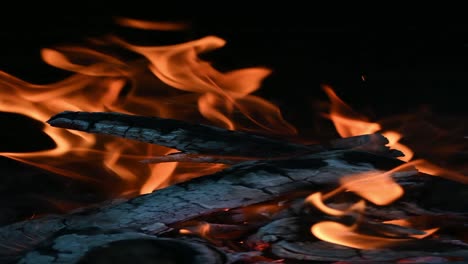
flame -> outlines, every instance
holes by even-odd
[[[187,29],[190,26],[185,23],[179,22],[180,23],[174,22],[167,22],[153,21],[149,21],[124,17],[118,17],[114,19],[116,20],[115,21],[118,25],[137,29],[149,30],[170,31],[175,31]]]
[[[255,124],[271,133],[289,135],[293,135],[297,133],[296,129],[283,118],[278,108],[262,98],[250,95],[258,89],[265,78],[272,72],[268,68],[261,67],[241,69],[223,73],[214,68],[209,62],[200,59],[199,55],[222,47],[227,43],[217,36],[209,36],[196,40],[171,46],[159,47],[149,47],[132,45],[120,39],[113,39],[119,44],[147,58],[150,63],[149,67],[153,74],[168,85],[181,90],[200,94],[198,101],[200,113],[209,120],[228,129],[243,128],[235,125],[231,119],[235,108],[241,112]],[[258,109],[262,109],[262,117],[267,117],[267,120],[260,120],[257,116]]]
[[[245,207],[235,209],[231,212],[230,216],[235,223],[249,224],[251,223],[256,224],[267,221],[269,221],[286,208],[286,204],[274,202],[273,203],[252,205]]]
[[[399,158],[400,159],[404,161],[409,161],[413,158],[414,154],[414,153],[410,148],[400,143],[399,142],[403,135],[395,131],[384,131],[386,132],[382,132],[382,135],[386,137],[389,141],[388,145],[395,149],[399,150],[399,151],[403,152],[404,156]]]
[[[142,115],[206,122],[232,129],[258,130],[264,133],[295,134],[295,128],[283,119],[278,108],[264,99],[251,95],[260,88],[264,79],[272,72],[263,66],[222,72],[214,68],[210,62],[200,58],[200,54],[221,48],[226,44],[225,40],[215,36],[208,36],[192,41],[168,46],[136,46],[117,37],[106,37],[81,46],[66,46],[41,49],[42,60],[53,67],[71,72],[69,77],[51,84],[34,84],[0,71],[0,111],[20,114],[42,122],[61,111],[112,111]],[[176,150],[112,137],[97,135],[76,131],[44,126],[43,131],[56,143],[52,148],[31,152],[0,152],[0,155],[26,163],[73,179],[101,184],[104,190],[122,195],[150,192],[167,185],[221,169],[225,165],[211,164],[198,164],[194,165],[174,162],[151,164],[138,162],[148,157],[166,155]],[[148,30],[184,30],[187,24],[147,21],[125,18],[117,18],[115,23],[126,27]],[[140,58],[129,59],[115,51],[116,46],[123,50],[135,52]],[[235,120],[234,111],[245,115],[250,123],[241,123]],[[200,173],[189,172],[195,166]]]
[[[363,214],[366,206],[363,199],[358,202],[353,204],[346,209],[339,209],[331,207],[325,204],[324,201],[344,191],[350,191],[375,204],[381,206],[387,205],[392,203],[402,196],[404,192],[402,187],[394,181],[392,175],[398,172],[406,171],[414,165],[410,163],[407,163],[385,172],[371,171],[343,177],[340,181],[340,186],[336,189],[324,195],[319,192],[309,195],[304,201],[313,205],[321,211],[329,215],[337,217],[352,216],[356,219],[355,223],[349,226],[337,222],[329,221],[324,221],[314,224],[310,229],[313,234],[321,240],[354,248],[363,249],[372,249],[386,247],[390,246],[413,239],[422,239],[436,232],[438,228],[424,230],[424,234],[420,235],[411,235],[411,239],[405,238],[391,238],[368,234],[361,233],[359,228],[362,223],[359,220]],[[383,222],[402,226],[410,226],[409,222],[402,220],[394,220]]]
[[[411,222],[406,219],[393,219],[395,220],[384,221],[383,223],[387,224],[391,224],[400,226],[405,227],[412,227],[412,226]],[[439,228],[433,228],[424,230],[424,234],[418,235],[415,234],[409,235],[414,238],[421,239],[425,238],[433,234],[439,230]]]
[[[443,168],[434,164],[423,159],[412,160],[411,162],[420,172],[428,174],[428,175],[437,176],[443,177],[448,179],[451,180],[457,181],[464,184],[468,184],[468,177],[465,175],[461,173],[451,170]]]
[[[373,172],[362,173],[357,175],[347,176],[340,179],[341,184],[342,188],[355,193],[369,201],[370,201],[377,205],[386,205],[391,203],[396,200],[402,196],[404,192],[402,187],[394,181],[389,172],[381,173],[382,172],[371,171]],[[385,189],[385,191],[381,190]]]
[[[341,137],[348,137],[360,135],[365,134],[370,134],[380,130],[381,126],[377,123],[369,122],[366,117],[361,115],[357,113],[348,105],[340,98],[338,97],[331,87],[324,85],[323,89],[331,101],[330,112],[328,116],[333,122],[337,131]]]
[[[201,223],[197,224],[199,225],[192,226],[189,228],[183,228],[179,230],[179,233],[182,234],[193,234],[197,235],[201,237],[208,238],[211,228],[209,223],[203,222]]]
[[[326,117],[332,120],[338,133],[342,137],[348,137],[366,134],[371,134],[382,130],[382,126],[378,123],[369,121],[366,117],[356,112],[340,98],[336,94],[331,87],[324,85],[323,89],[331,101],[330,112]],[[385,136],[389,141],[388,145],[392,148],[397,149],[403,152],[404,156],[398,158],[404,161],[408,161],[412,159],[413,155],[413,151],[408,147],[398,142],[403,137],[400,133],[391,130],[389,131],[383,131],[381,134]]]
[[[356,224],[350,227],[336,222],[328,221],[324,221],[311,226],[311,232],[318,238],[325,241],[349,247],[360,249],[374,249],[386,247],[394,245],[408,240],[410,239],[403,239],[387,238],[362,234],[355,232]]]

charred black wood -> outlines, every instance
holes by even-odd
[[[218,162],[231,164],[243,159],[254,158],[281,158],[308,153],[324,151],[332,149],[349,149],[353,148],[389,156],[397,157],[403,154],[397,150],[390,150],[386,145],[389,141],[380,134],[365,135],[334,140],[321,145],[304,145],[245,132],[228,130],[217,127],[164,118],[132,115],[110,112],[75,112],[65,111],[50,118],[47,122],[52,126],[100,134],[104,134],[122,137],[176,149],[185,153],[207,155],[198,158],[183,156],[174,156],[169,160],[173,161],[177,158],[188,159],[197,162]],[[221,160],[220,156],[229,156]],[[165,159],[154,159],[159,162]]]
[[[227,209],[247,206],[279,198],[303,190],[309,191],[335,187],[340,178],[347,175],[379,169],[385,170],[390,167],[403,163],[398,160],[368,153],[350,150],[338,150],[306,155],[283,160],[261,161],[249,161],[238,164],[217,173],[195,179],[128,200],[114,201],[106,205],[102,204],[87,208],[65,215],[49,216],[32,220],[20,222],[0,228],[0,259],[14,259],[31,250],[36,246],[59,233],[93,229],[97,229],[102,233],[111,232],[117,230],[126,230],[155,235],[170,231],[173,224]],[[408,177],[417,172],[409,170],[407,174]],[[405,181],[406,177],[398,177],[398,181]],[[383,169],[382,164],[386,164]]]
[[[46,122],[53,126],[83,131],[90,133],[95,133],[112,135],[159,145],[175,149],[189,153],[196,153],[250,157],[271,157],[284,155],[305,153],[312,150],[306,146],[268,138],[262,136],[249,134],[242,132],[223,129],[217,127],[199,124],[193,124],[173,119],[165,119],[157,117],[138,116],[119,113],[97,112],[71,112],[67,111],[56,115]]]
[[[312,150],[320,152],[329,150],[348,149],[367,151],[373,153],[377,153],[385,156],[394,157],[399,157],[403,155],[399,150],[394,149],[390,149],[385,145],[388,143],[387,139],[380,134],[370,134],[364,135],[337,139],[322,143],[323,144],[308,145]],[[180,162],[204,163],[235,164],[245,161],[260,159],[256,157],[227,156],[217,155],[196,154],[179,152],[166,155],[152,157],[141,161],[144,163]],[[275,160],[284,159],[285,157],[280,157],[263,158],[261,159]]]
[[[156,263],[204,264],[220,264],[225,263],[226,256],[220,251],[200,240],[161,238],[141,233],[132,232],[104,233],[93,234],[89,231],[87,232],[68,234],[61,234],[53,238],[50,243],[39,246],[34,250],[28,253],[18,261],[18,263],[27,264],[58,263],[99,264]]]

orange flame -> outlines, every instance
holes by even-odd
[[[336,222],[328,221],[325,221],[318,223],[311,227],[311,232],[318,238],[325,241],[349,247],[360,249],[373,249],[386,247],[410,240],[408,239],[403,239],[387,238],[362,234],[355,232],[356,224],[350,227]]]
[[[412,164],[421,172],[430,175],[443,177],[452,180],[457,181],[464,184],[468,184],[468,177],[465,175],[461,173],[452,170],[446,169],[431,163],[427,161],[422,159],[418,159],[418,160],[411,161],[411,165]]]
[[[328,96],[331,102],[330,111],[329,115],[324,115],[331,119],[338,133],[343,137],[355,136],[357,135],[373,133],[380,131],[382,128],[379,123],[371,122],[365,117],[357,113],[348,105],[336,95],[330,86],[324,86],[323,89]],[[413,150],[407,146],[399,142],[403,137],[401,133],[391,130],[379,132],[389,140],[388,146],[400,151],[405,155],[402,157],[398,157],[399,159],[412,164],[420,171],[427,174],[440,176],[466,184],[468,181],[468,177],[462,173],[440,167],[426,160],[421,159],[413,160],[415,154]],[[461,151],[451,146],[446,146],[452,150],[443,149],[437,151],[446,153]],[[458,144],[463,146],[463,143]]]
[[[30,83],[0,71],[0,86],[1,90],[0,111],[21,114],[43,122],[58,113],[66,110],[77,111],[113,111],[178,119],[206,121],[203,117],[218,125],[231,129],[253,129],[280,134],[294,134],[296,129],[283,119],[278,108],[267,101],[250,94],[260,88],[262,81],[270,74],[270,70],[262,67],[242,69],[225,72],[218,71],[207,61],[200,58],[199,54],[221,48],[226,41],[213,35],[196,40],[168,46],[136,46],[114,37],[92,42],[89,47],[73,46],[46,48],[41,51],[42,59],[51,66],[75,73],[69,77],[55,83],[42,85]],[[180,163],[146,164],[138,162],[152,155],[158,156],[170,153],[171,149],[116,138],[45,126],[43,130],[56,144],[54,148],[32,152],[0,152],[1,155],[74,179],[96,182],[113,189],[112,184],[123,187],[122,194],[147,193],[175,182],[201,175],[196,173],[179,172],[192,165]],[[123,18],[119,18],[115,21],[122,26],[148,30],[180,30],[186,28],[185,24],[145,21]],[[105,51],[107,46],[116,45],[144,56],[134,60],[123,59]],[[250,124],[240,124],[233,117],[234,110],[238,110],[252,120]],[[196,164],[201,172],[214,171],[223,167],[216,164]],[[114,177],[113,183],[109,185],[109,174]],[[83,162],[94,159],[97,163]],[[91,47],[97,43],[99,48]]]
[[[168,22],[152,21],[148,21],[123,17],[117,17],[119,18],[115,18],[115,22],[120,25],[123,26],[138,29],[149,30],[172,31],[183,30],[188,28],[188,24],[180,22],[179,23],[175,22]]]
[[[349,215],[360,215],[364,213],[366,203],[362,200],[354,204],[347,209],[341,209],[333,208],[325,204],[324,200],[328,199],[337,194],[344,191],[351,191],[371,202],[377,205],[387,205],[395,201],[403,195],[403,188],[393,180],[392,174],[408,170],[413,164],[405,164],[386,172],[371,171],[345,177],[340,180],[341,184],[340,187],[323,196],[320,192],[309,195],[304,201],[310,203],[326,214],[338,217]],[[331,221],[323,221],[313,225],[310,230],[317,238],[329,242],[359,249],[372,249],[390,246],[409,240],[408,238],[391,238],[359,233],[359,221],[350,226]],[[438,228],[432,228],[434,229],[424,230],[425,233],[421,235],[411,235],[412,238],[419,239],[425,238],[438,230]],[[409,224],[402,220],[394,220],[385,222],[397,225],[408,226]]]
[[[296,129],[283,119],[277,107],[263,99],[250,94],[258,89],[263,81],[272,71],[262,67],[242,69],[223,73],[217,70],[208,62],[200,59],[199,55],[224,46],[226,42],[222,39],[214,36],[208,36],[201,39],[171,46],[159,47],[136,46],[119,39],[113,39],[119,44],[146,57],[150,63],[149,67],[153,74],[168,85],[181,90],[201,94],[198,100],[200,112],[205,118],[229,129],[239,128],[232,121],[233,110],[237,109],[257,125],[271,133],[292,135],[297,133]],[[265,121],[257,118],[258,109],[262,109],[262,116],[269,118]]]
[[[377,205],[386,205],[391,203],[401,197],[404,193],[403,189],[400,185],[396,183],[388,172],[384,173],[372,171],[372,172],[365,173],[344,177],[340,179],[342,187],[359,195],[367,200],[372,202]],[[381,191],[384,189],[386,191]]]
[[[370,134],[380,130],[381,126],[377,123],[369,122],[367,118],[355,112],[354,110],[338,97],[331,87],[327,86],[323,86],[323,89],[329,98],[331,102],[330,112],[328,117],[332,120],[334,124],[337,131],[341,137],[348,137],[360,135],[365,134]]]
[[[357,113],[339,97],[336,94],[330,86],[323,86],[323,89],[331,101],[330,111],[329,115],[324,115],[331,119],[338,133],[342,137],[347,137],[374,133],[380,131],[382,128],[380,124],[375,122],[371,122],[364,116]],[[403,152],[404,156],[400,158],[401,160],[408,161],[413,157],[413,153],[410,148],[398,142],[402,137],[402,135],[394,131],[385,131],[381,133],[389,140],[389,146]]]
[[[189,228],[183,228],[179,230],[179,233],[182,234],[195,234],[201,237],[208,238],[210,231],[211,228],[209,223],[207,223],[203,222]]]

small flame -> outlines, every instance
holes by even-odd
[[[412,227],[412,226],[411,222],[406,219],[393,219],[395,220],[384,221],[383,223],[387,224],[391,224],[400,226],[405,227]],[[415,234],[411,234],[410,236],[417,239],[422,239],[427,237],[433,234],[439,230],[439,228],[433,228],[429,229],[423,230],[424,234],[419,235]]]
[[[197,225],[193,226],[192,226],[189,228],[183,228],[179,230],[179,233],[182,234],[191,234],[198,235],[198,236],[206,238],[210,236],[209,235],[211,228],[209,223],[206,223],[204,222]]]
[[[322,240],[332,243],[338,244],[349,247],[360,249],[374,249],[386,247],[394,245],[408,240],[410,239],[403,239],[387,238],[362,234],[357,233],[355,230],[357,226],[355,225],[351,226],[347,226],[336,222],[328,221],[323,221],[312,226],[311,231],[316,237]]]
[[[369,201],[377,205],[386,205],[391,203],[396,200],[402,196],[404,192],[402,187],[394,181],[389,172],[384,173],[380,172],[372,171],[373,172],[364,173],[356,175],[348,176],[341,178],[340,180],[342,188],[355,193]]]
[[[349,216],[354,216],[357,220],[353,225],[349,226],[337,222],[329,221],[324,221],[314,224],[311,228],[311,232],[318,238],[325,241],[354,248],[363,249],[372,249],[385,247],[395,245],[402,242],[411,240],[406,238],[390,238],[368,234],[364,234],[359,231],[360,223],[358,220],[365,210],[365,201],[361,200],[346,209],[341,209],[333,208],[325,204],[324,201],[344,191],[350,191],[371,202],[377,205],[382,206],[390,204],[402,196],[404,192],[402,187],[393,180],[392,174],[402,171],[407,171],[413,164],[404,164],[389,171],[385,172],[372,171],[344,177],[340,180],[341,186],[327,194],[323,195],[319,192],[309,195],[305,200],[306,203],[310,203],[323,212],[329,215],[338,217]],[[419,239],[425,238],[438,230],[438,227],[433,229],[425,230],[423,235],[411,235],[412,238]],[[404,221],[393,220],[384,222],[404,226],[409,224]]]
[[[380,130],[381,126],[377,123],[369,122],[367,118],[357,113],[340,98],[336,94],[331,87],[327,86],[323,86],[323,89],[328,96],[331,102],[330,112],[328,117],[332,120],[335,126],[337,131],[341,137],[348,137],[360,135],[365,134],[370,134]]]
[[[180,22],[179,23],[175,22],[167,22],[153,21],[149,21],[124,17],[118,17],[114,19],[116,20],[115,21],[118,25],[136,29],[149,30],[172,31],[177,31],[186,29],[190,26],[188,24]]]
[[[348,137],[374,133],[379,131],[383,128],[379,123],[371,122],[364,116],[356,112],[340,98],[336,94],[331,87],[324,85],[323,89],[331,101],[330,112],[329,114],[325,116],[332,120],[338,133],[342,137]],[[404,161],[409,161],[413,156],[413,152],[410,148],[398,142],[402,137],[402,135],[395,131],[383,131],[381,134],[385,136],[389,141],[389,146],[402,152],[404,156],[398,158]]]
[[[408,147],[400,143],[399,142],[403,135],[395,131],[384,131],[386,132],[382,132],[382,135],[386,137],[389,141],[388,145],[395,149],[399,150],[399,151],[403,152],[404,156],[399,158],[400,159],[404,161],[409,161],[413,158],[414,154],[414,152]]]
[[[465,175],[461,173],[451,170],[443,168],[434,164],[423,159],[419,159],[411,162],[420,172],[430,175],[443,177],[452,180],[457,181],[464,184],[468,184],[468,177]]]

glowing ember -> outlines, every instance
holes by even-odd
[[[199,223],[201,224],[191,227],[189,228],[191,229],[186,228],[180,229],[179,232],[181,234],[196,234],[202,237],[208,237],[210,230],[210,224],[206,223]]]

